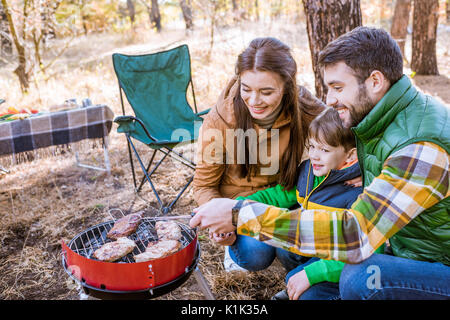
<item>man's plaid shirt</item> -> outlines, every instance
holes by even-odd
[[[367,258],[388,239],[422,212],[450,195],[449,186],[449,167],[450,161],[449,154],[438,145],[427,142],[418,142],[410,145],[394,153],[385,161],[382,171],[362,193],[350,209],[342,211],[312,210],[303,210],[299,209],[291,211],[247,200],[239,212],[238,227],[238,234],[250,236],[273,246],[283,248],[302,255],[337,260],[349,263],[358,263]]]

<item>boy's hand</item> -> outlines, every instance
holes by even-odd
[[[298,299],[310,286],[310,284],[305,271],[303,270],[290,277],[287,286],[287,292],[290,300],[298,300]]]

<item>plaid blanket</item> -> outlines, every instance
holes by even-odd
[[[0,124],[0,156],[15,154],[56,145],[66,144],[80,141],[86,139],[102,138],[108,135],[111,129],[114,115],[111,109],[104,105],[96,105],[85,108],[79,108],[70,110],[51,113],[21,120],[17,120]]]

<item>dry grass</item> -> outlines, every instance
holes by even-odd
[[[76,167],[74,155],[70,149],[54,148],[49,151],[33,154],[34,161],[11,165],[7,157],[0,161],[11,170],[9,174],[0,174],[0,299],[80,299],[77,288],[63,270],[60,259],[61,239],[68,241],[81,231],[93,225],[110,219],[108,209],[119,208],[125,211],[150,210],[154,211],[157,206],[149,187],[145,187],[140,197],[133,191],[125,137],[117,133],[114,125],[110,135],[109,153],[112,169],[111,175]],[[111,64],[111,52],[129,52],[136,53],[149,52],[187,42],[191,52],[194,83],[199,110],[211,107],[233,71],[236,56],[254,37],[274,35],[289,44],[292,48],[299,67],[299,83],[312,90],[314,78],[311,69],[305,29],[303,24],[292,24],[284,22],[277,23],[244,25],[219,31],[210,60],[207,56],[208,48],[207,34],[200,29],[188,37],[181,30],[167,30],[158,35],[146,30],[139,30],[133,35],[94,35],[77,39],[51,71],[52,76],[48,80],[38,79],[39,87],[33,86],[28,95],[22,97],[18,84],[11,71],[15,64],[2,68],[0,74],[0,87],[9,89],[2,92],[9,106],[46,108],[70,98],[82,99],[88,97],[94,102],[108,105],[116,115],[121,114],[117,83]],[[277,261],[266,271],[247,273],[225,273],[223,269],[223,248],[211,242],[204,231],[199,234],[202,251],[200,267],[217,299],[268,299],[283,287],[284,271]],[[173,196],[189,174],[188,170],[176,163],[170,162],[157,174],[159,189],[165,198]],[[441,76],[433,88],[449,104],[449,98],[442,93],[448,91],[448,81],[446,87],[441,85],[449,76],[448,33],[438,44],[440,57]],[[204,299],[193,276],[186,284],[159,299]],[[102,153],[98,144],[90,141],[81,142],[81,158],[97,164],[102,163]],[[196,206],[190,187],[175,208],[172,214],[187,214]],[[182,150],[187,154],[194,152],[188,146]]]

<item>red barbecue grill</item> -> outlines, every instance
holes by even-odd
[[[184,224],[177,222],[182,231],[182,237],[180,241],[182,245],[180,250],[166,257],[143,262],[136,263],[133,258],[134,255],[144,252],[148,243],[158,239],[155,229],[155,221],[164,220],[164,217],[143,217],[135,233],[127,237],[136,243],[135,250],[116,262],[104,262],[92,258],[92,254],[105,243],[111,241],[106,236],[109,230],[114,226],[115,220],[98,224],[78,234],[67,244],[62,240],[62,265],[69,276],[79,283],[86,294],[103,299],[148,299],[158,297],[175,289],[184,283],[194,271],[196,279],[207,299],[214,299],[205,279],[197,267],[200,257],[200,247],[198,243],[196,231]]]

